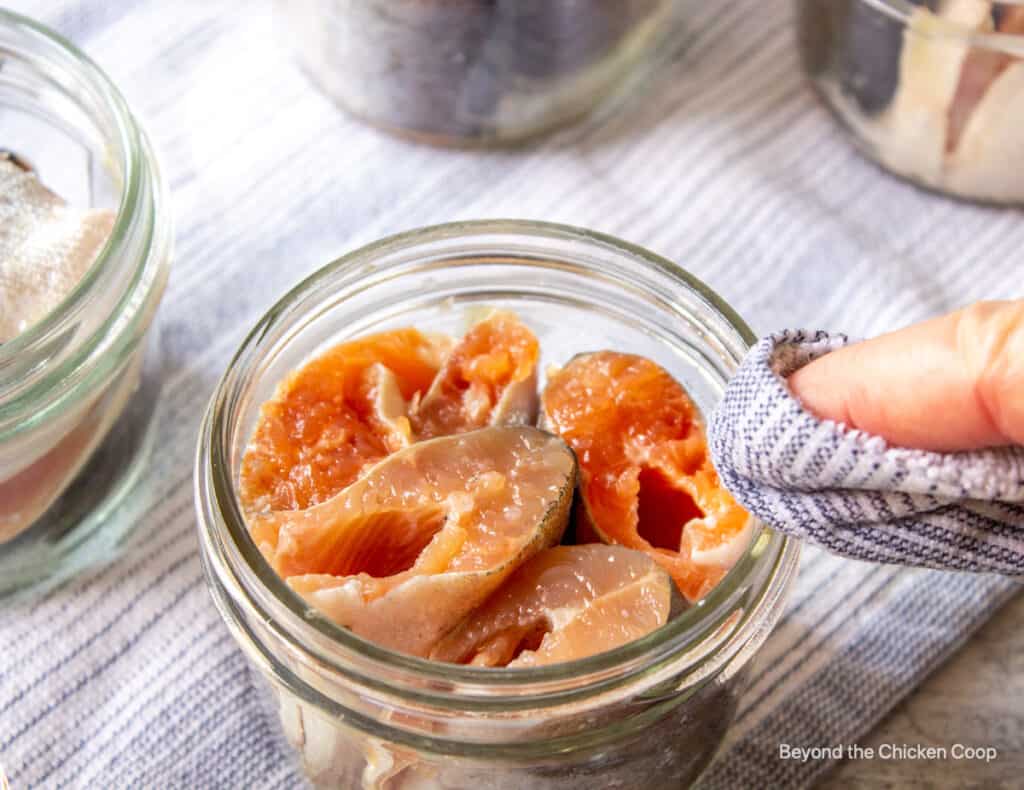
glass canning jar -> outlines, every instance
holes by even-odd
[[[48,578],[52,580],[92,562],[109,557],[128,520],[115,518],[115,510],[140,472],[150,441],[159,389],[159,345],[153,319],[166,282],[172,236],[169,208],[153,150],[120,94],[98,67],[67,41],[26,18],[0,10],[0,145],[34,168],[42,183],[75,207],[114,209],[116,216],[110,236],[81,281],[56,308],[0,348],[0,596]]]
[[[520,141],[571,121],[645,83],[678,33],[684,0],[276,0],[277,19],[298,60],[319,87],[351,113],[384,129],[434,143],[453,145],[499,145]]]
[[[1024,203],[1024,68],[1024,4],[1019,0],[797,0],[798,39],[804,66],[818,92],[860,150],[888,170],[927,188],[982,202]]]
[[[779,616],[797,566],[797,545],[761,526],[747,551],[718,588],[667,626],[631,644],[583,660],[535,669],[483,669],[426,661],[376,646],[333,624],[297,596],[271,569],[249,536],[235,495],[241,460],[260,406],[282,378],[316,352],[345,338],[401,326],[458,334],[482,306],[514,309],[539,336],[545,363],[563,363],[576,353],[607,347],[650,355],[680,379],[703,411],[711,410],[753,336],[737,315],[702,283],[668,261],[613,238],[575,228],[524,221],[480,221],[445,225],[399,235],[360,249],[323,268],[281,299],[248,335],[219,384],[203,422],[196,459],[196,499],[203,565],[214,601],[245,654],[265,678],[286,735],[299,754],[305,771],[317,786],[344,788],[600,788],[680,787],[694,781],[713,756],[733,718],[750,663]]]

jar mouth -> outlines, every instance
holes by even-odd
[[[673,280],[734,330],[736,365],[755,335],[731,308],[705,284],[670,261],[634,245],[604,234],[570,226],[522,220],[484,220],[449,223],[391,236],[343,256],[307,278],[275,304],[246,337],[218,385],[203,422],[196,460],[196,494],[200,536],[208,580],[215,588],[222,584],[234,595],[242,594],[246,606],[276,610],[266,619],[279,621],[292,639],[299,633],[307,648],[315,644],[338,650],[314,649],[317,659],[346,676],[358,672],[345,657],[355,657],[435,683],[437,689],[459,683],[460,691],[492,699],[506,711],[521,698],[523,706],[534,704],[522,691],[584,679],[589,690],[605,682],[614,684],[639,667],[677,660],[681,651],[698,647],[707,636],[728,625],[729,635],[714,649],[741,648],[758,628],[758,615],[772,596],[786,587],[796,568],[798,548],[791,540],[760,524],[742,557],[707,596],[655,632],[621,647],[577,660],[536,668],[479,668],[427,660],[379,646],[334,623],[294,592],[272,568],[252,540],[237,500],[232,460],[235,413],[248,379],[261,374],[260,345],[285,338],[276,323],[303,307],[315,310],[315,300],[338,275],[388,277],[373,261],[402,251],[412,254],[420,244],[445,240],[465,242],[466,257],[474,256],[474,239],[499,236],[505,239],[556,239],[578,245],[608,247]],[[753,605],[746,606],[738,623],[734,617],[736,604],[753,578],[759,586]],[[229,621],[238,621],[220,600],[216,601]],[[477,263],[490,263],[487,250],[476,254]],[[496,689],[508,692],[509,697],[492,697]],[[372,686],[373,682],[364,674],[357,679]],[[515,254],[515,243],[506,246],[509,255]]]
[[[170,243],[169,228],[156,228],[154,220],[166,196],[150,145],[120,93],[99,66],[72,43],[30,18],[0,8],[0,57],[9,68],[0,73],[0,82],[13,108],[32,110],[42,101],[57,101],[61,115],[56,124],[70,127],[76,118],[88,122],[90,131],[102,147],[104,161],[96,164],[116,172],[120,189],[112,231],[83,277],[55,308],[0,347],[0,443],[51,418],[65,406],[102,385],[134,348],[147,327],[167,275],[163,265]],[[85,321],[91,310],[100,314]]]
[[[923,37],[957,41],[975,47],[1024,58],[1024,36],[1012,33],[975,31],[960,27],[953,23],[941,26],[930,26],[926,31],[914,26],[914,33]],[[914,13],[921,8],[905,0],[854,0],[857,2],[872,8],[896,21],[909,26],[913,24]],[[1024,0],[997,0],[998,5],[1008,7],[1024,5]]]

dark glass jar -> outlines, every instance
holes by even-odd
[[[317,84],[348,111],[382,128],[435,143],[462,145],[495,145],[515,142],[569,122],[647,78],[678,30],[682,0],[277,0],[277,17],[298,59]]]

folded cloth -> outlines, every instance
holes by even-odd
[[[867,561],[1024,576],[1024,446],[946,454],[891,447],[881,438],[812,416],[789,390],[785,378],[808,362],[849,343],[848,337],[821,332],[785,331],[764,338],[752,350],[728,386],[724,398],[709,422],[709,439],[714,462],[725,485],[748,510],[775,529],[840,555]]]

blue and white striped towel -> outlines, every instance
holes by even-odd
[[[124,517],[139,524],[115,560],[41,597],[0,609],[0,761],[16,787],[276,788],[303,784],[260,704],[252,675],[208,599],[197,557],[190,476],[199,413],[243,334],[279,295],[338,253],[392,232],[453,219],[508,216],[566,222],[617,234],[678,261],[721,293],[761,334],[793,322],[838,327],[865,337],[981,298],[1017,295],[1024,226],[1018,213],[965,206],[930,196],[888,178],[856,156],[804,86],[793,42],[789,0],[692,3],[691,20],[660,94],[604,124],[573,129],[528,151],[481,153],[435,150],[395,141],[344,116],[313,90],[280,48],[267,5],[220,0],[16,0],[12,5],[74,38],[107,69],[147,125],[162,154],[177,216],[177,256],[162,310],[166,365],[163,425],[150,471]],[[765,645],[736,725],[708,782],[711,787],[779,787],[806,784],[827,769],[827,762],[779,762],[779,737],[807,746],[858,738],[987,618],[1015,587],[1004,578],[901,569],[840,559],[812,549],[806,551],[789,610]]]
[[[731,382],[725,396],[709,423],[709,437],[715,464],[728,488],[748,510],[785,533],[852,559],[1024,577],[1024,447],[1017,446],[948,454],[888,447],[882,439],[817,418],[807,412],[789,390],[785,379],[808,362],[848,343],[846,336],[791,331],[774,334],[757,343]]]

